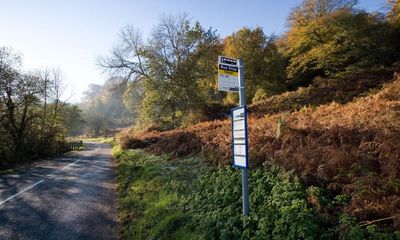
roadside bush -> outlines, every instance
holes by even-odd
[[[213,172],[209,172],[201,176],[197,184],[198,187],[188,199],[188,211],[194,216],[195,228],[198,232],[203,233],[204,239],[319,239],[320,233],[319,221],[307,200],[306,190],[299,182],[287,175],[283,175],[281,171],[277,168],[262,168],[251,172],[250,181],[251,190],[250,198],[251,212],[249,216],[243,218],[242,209],[240,171],[231,167],[227,167]]]

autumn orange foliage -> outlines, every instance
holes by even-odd
[[[395,78],[385,84],[380,91],[372,92],[367,96],[359,97],[348,103],[334,102],[316,107],[304,107],[297,110],[283,107],[283,111],[294,111],[284,113],[274,109],[269,114],[267,103],[286,104],[285,100],[296,94],[288,93],[261,103],[257,103],[250,107],[253,113],[249,118],[250,164],[252,168],[260,166],[266,161],[271,161],[289,171],[293,171],[306,186],[318,186],[326,188],[336,194],[345,194],[351,197],[351,202],[341,210],[357,217],[359,221],[364,221],[394,216],[390,226],[400,228],[400,76],[395,74]],[[139,133],[123,132],[119,134],[118,141],[124,148],[145,148],[154,154],[169,154],[175,158],[191,154],[202,153],[207,164],[216,165],[229,165],[231,161],[231,143],[230,120],[219,120],[210,122],[204,122],[191,127],[164,132],[152,130]],[[344,87],[354,91],[354,87]],[[323,103],[327,100],[322,100],[316,104]],[[326,98],[326,92],[320,99]],[[376,83],[383,83],[382,79]],[[308,89],[309,92],[317,91]]]
[[[256,102],[249,106],[249,112],[257,116],[264,116],[266,113],[271,114],[287,111],[299,110],[304,106],[311,105],[315,106],[332,102],[343,103],[347,103],[370,89],[376,89],[384,83],[391,79],[393,75],[393,71],[389,70],[374,70],[376,71],[365,72],[347,75],[341,78],[335,79],[315,78],[312,85],[308,87],[304,87],[300,88],[296,91],[288,92],[280,95],[272,96],[262,101]]]

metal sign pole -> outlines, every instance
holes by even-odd
[[[249,205],[249,196],[248,175],[248,168],[242,168],[242,187],[243,207],[243,215],[248,215],[250,210]],[[239,93],[240,107],[245,107],[246,105],[246,101],[244,79],[244,64],[242,59],[239,59]]]

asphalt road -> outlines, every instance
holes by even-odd
[[[117,213],[114,165],[111,159],[111,150],[108,144],[88,143],[86,151],[73,152],[65,156],[52,159],[43,160],[27,166],[19,168],[16,172],[0,176],[0,239],[30,239],[34,240],[57,239],[93,239],[100,240],[117,238]]]

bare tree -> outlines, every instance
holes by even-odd
[[[214,81],[213,72],[215,59],[218,54],[219,39],[212,30],[204,30],[198,22],[192,23],[186,14],[175,16],[165,16],[161,17],[159,24],[155,27],[146,43],[142,42],[141,33],[128,25],[121,33],[120,43],[113,48],[109,57],[99,58],[99,65],[113,74],[123,75],[124,79],[142,83],[140,87],[144,90],[143,99],[141,105],[141,115],[147,116],[150,120],[172,122],[176,125],[190,112],[200,111],[205,104],[205,95],[200,86],[213,85],[201,83],[205,80]],[[213,64],[209,64],[211,60]]]
[[[138,80],[142,76],[149,78],[149,67],[144,55],[145,55],[145,48],[140,31],[139,31],[132,26],[128,25],[121,31],[120,36],[121,41],[118,45],[114,47],[110,53],[110,56],[98,58],[98,64],[106,71],[110,71],[114,75],[118,75],[123,76],[127,80]]]

